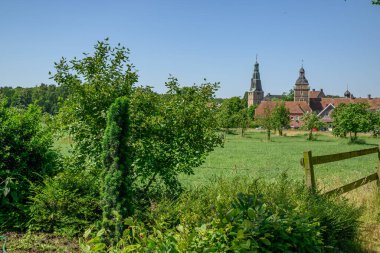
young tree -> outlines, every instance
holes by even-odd
[[[122,221],[127,217],[133,214],[133,181],[131,153],[128,146],[128,142],[130,138],[130,120],[128,110],[129,106],[127,97],[122,97],[117,99],[111,106],[108,112],[107,119],[107,125],[103,139],[103,157],[104,169],[102,175],[102,189],[101,193],[103,212],[103,226],[109,234],[109,238],[112,238],[113,242],[117,242],[121,237],[124,229]],[[118,221],[117,215],[120,217]]]
[[[75,58],[69,61],[63,58],[55,65],[56,72],[52,77],[58,85],[62,86],[68,90],[69,96],[60,110],[57,120],[61,126],[62,130],[70,135],[74,142],[74,147],[78,157],[92,160],[99,169],[102,163],[101,158],[103,133],[106,127],[106,118],[107,111],[116,98],[129,95],[131,93],[132,87],[137,81],[138,77],[136,73],[133,69],[133,65],[128,63],[128,58],[129,50],[122,46],[111,47],[107,39],[97,42],[93,55],[84,53],[85,58],[79,59]]]
[[[369,105],[364,103],[352,103],[348,104],[341,104],[335,108],[332,114],[332,118],[334,119],[334,125],[333,134],[337,136],[344,136],[349,133],[351,143],[357,139],[357,133],[362,132],[368,132],[373,130],[372,117],[373,119],[372,112],[368,111]]]
[[[265,129],[266,129],[267,135],[267,140],[270,141],[271,139],[271,130],[275,128],[275,126],[272,113],[273,109],[269,107],[265,107],[264,110],[264,114],[259,117],[256,117],[256,120],[257,124],[261,126]]]
[[[317,115],[316,113],[312,112],[307,112],[302,116],[301,120],[303,121],[303,128],[309,131],[308,140],[313,140],[313,134],[312,136],[313,130],[314,128],[318,129],[322,127],[323,127],[324,124]]]
[[[273,127],[279,131],[279,135],[282,136],[283,130],[283,128],[289,127],[290,119],[290,113],[288,109],[283,102],[275,106],[272,112]]]

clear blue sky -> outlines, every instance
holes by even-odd
[[[94,0],[68,1],[13,1],[0,0],[0,86],[20,86],[29,87],[42,83],[52,83],[47,72],[54,71],[54,63],[63,56],[69,58],[80,56],[82,52],[91,52],[95,42],[109,36],[111,44],[120,43],[131,50],[130,60],[139,71],[140,84],[154,86],[157,91],[165,92],[164,83],[170,74],[175,75],[184,86],[202,82],[203,78],[222,83],[217,95],[221,97],[242,96],[249,87],[256,55],[258,53],[264,93],[279,94],[292,88],[297,78],[302,59],[311,88],[324,89],[325,93],[343,95],[347,85],[354,95],[364,97],[369,93],[380,98],[380,6],[372,6],[370,0],[288,0],[279,1],[257,0],[204,0],[98,1]]]

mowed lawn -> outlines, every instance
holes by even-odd
[[[290,131],[285,134],[288,136],[282,136],[272,135],[272,141],[266,141],[266,132],[248,131],[243,138],[238,134],[234,135],[232,134],[226,135],[224,147],[218,148],[209,155],[204,164],[200,167],[195,169],[195,174],[190,176],[181,176],[181,179],[185,185],[191,186],[197,184],[207,184],[219,177],[247,176],[269,180],[276,180],[283,172],[287,173],[289,177],[298,180],[303,180],[304,172],[300,164],[301,159],[304,151],[311,150],[314,156],[344,152],[355,150],[371,148],[379,143],[380,139],[366,136],[359,137],[366,142],[363,144],[348,144],[348,139],[334,137],[329,133],[325,133],[317,134],[317,141],[306,141],[306,133],[295,131]],[[315,166],[315,170],[317,181],[320,187],[326,190],[347,183],[376,172],[378,158],[377,154],[373,154],[356,158],[330,163]]]

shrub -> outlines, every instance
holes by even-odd
[[[0,102],[0,203],[0,227],[11,228],[24,228],[28,213],[27,200],[31,193],[30,188],[31,184],[38,184],[42,182],[44,176],[52,175],[56,173],[58,158],[57,153],[52,150],[53,139],[47,127],[44,127],[41,111],[39,107],[31,105],[27,109],[5,108],[5,102]]]
[[[214,186],[207,186],[190,190],[174,201],[167,200],[153,205],[149,215],[126,219],[125,223],[127,227],[123,234],[123,238],[113,247],[106,250],[98,235],[89,236],[91,232],[86,233],[86,239],[80,243],[85,252],[96,252],[97,247],[109,252],[245,252],[310,252],[341,251],[353,246],[357,235],[358,221],[360,210],[350,205],[342,199],[332,199],[310,194],[302,185],[283,177],[276,183],[267,183],[250,179],[219,180]]]
[[[43,185],[32,188],[35,196],[31,196],[29,229],[33,231],[54,232],[54,233],[69,236],[74,236],[82,232],[93,223],[99,220],[101,216],[99,196],[99,184],[98,173],[94,173],[92,169],[88,169],[92,165],[86,165],[87,169],[79,167],[72,161],[67,161],[65,165],[65,170],[54,177],[46,178]]]

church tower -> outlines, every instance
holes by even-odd
[[[256,57],[256,62],[254,66],[253,77],[251,78],[251,82],[250,89],[248,92],[248,107],[253,105],[258,104],[263,100],[264,94],[263,90],[262,89],[260,76],[259,69],[259,65],[257,61],[257,55]]]
[[[309,101],[309,97],[308,97],[310,89],[310,87],[308,81],[305,76],[305,71],[303,67],[304,66],[302,66],[299,72],[299,77],[296,81],[294,89],[294,100],[295,102],[300,101],[304,101],[308,103]]]

